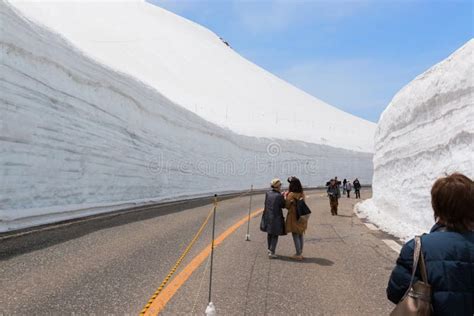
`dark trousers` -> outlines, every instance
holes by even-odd
[[[347,197],[350,198],[350,190],[347,190]]]
[[[268,250],[273,254],[275,254],[275,252],[278,240],[279,235],[274,235],[268,234],[267,237],[268,246]]]
[[[330,198],[330,202],[331,212],[332,215],[337,215],[338,209],[338,199],[336,198]]]
[[[360,198],[360,189],[357,189],[355,190],[356,198]]]
[[[301,254],[302,256],[303,248],[303,234],[300,234],[292,233],[292,235],[294,242],[296,251],[296,255],[300,256]]]

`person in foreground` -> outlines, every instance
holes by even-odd
[[[289,189],[285,196],[285,207],[289,210],[286,219],[286,231],[287,233],[291,232],[294,242],[296,253],[293,258],[300,261],[303,260],[302,251],[303,253],[303,235],[307,228],[307,224],[308,222],[306,217],[297,218],[297,201],[300,199],[304,199],[304,195],[302,185],[299,179],[295,177],[288,178],[289,185]]]
[[[426,265],[428,282],[431,286],[432,296],[433,315],[445,315],[468,316],[474,315],[474,182],[463,174],[455,173],[435,181],[431,191],[431,201],[436,222],[429,234],[423,235],[421,239],[422,251]],[[402,300],[409,287],[413,263],[414,240],[412,239],[404,245],[390,278],[387,289],[387,296],[389,300],[396,304]],[[420,269],[416,270],[415,281],[420,279]]]
[[[266,193],[265,198],[264,211],[262,217],[261,229],[267,233],[268,251],[269,258],[275,258],[277,257],[275,253],[279,235],[286,235],[282,208],[285,208],[285,201],[283,195],[280,193],[281,189],[281,182],[278,178],[271,181],[271,190]]]

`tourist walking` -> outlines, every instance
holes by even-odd
[[[413,282],[418,290],[424,289],[426,293],[420,298],[426,301],[430,299],[434,315],[474,316],[474,182],[463,174],[456,173],[436,180],[431,190],[431,202],[436,222],[429,234],[422,235],[420,239],[409,241],[403,246],[389,281],[387,289],[387,296],[389,300],[396,304],[405,299]],[[422,247],[418,266],[413,267],[415,244]],[[404,314],[404,302],[395,308],[400,315]],[[412,268],[416,271],[412,281]],[[423,280],[425,285],[417,282]],[[410,294],[411,299],[416,294]],[[419,292],[418,297],[423,294]]]
[[[298,200],[305,199],[304,195],[303,190],[301,183],[299,179],[295,177],[288,178],[289,185],[289,189],[285,196],[285,207],[289,210],[286,219],[286,231],[287,233],[291,232],[295,246],[296,254],[292,257],[297,260],[304,260],[302,255],[304,242],[303,235],[307,228],[308,219],[309,215],[298,218],[297,209],[297,204]]]
[[[337,215],[338,211],[338,199],[339,199],[341,195],[339,187],[335,179],[330,179],[330,184],[327,189],[327,192],[329,199],[332,216]]]
[[[346,183],[346,187],[345,189],[347,193],[347,198],[350,198],[350,193],[352,189],[352,185],[350,181],[347,181]]]
[[[346,193],[346,189],[347,179],[344,179],[342,183],[343,191],[344,196]]]
[[[353,186],[355,191],[356,199],[360,199],[360,193],[361,185],[357,177],[353,182]]]
[[[285,226],[282,208],[285,208],[285,200],[281,193],[281,182],[278,178],[271,181],[271,190],[266,193],[265,197],[264,210],[262,216],[260,227],[261,230],[267,233],[268,254],[270,258],[275,258],[277,257],[275,253],[278,241],[278,237],[282,235],[286,235]]]

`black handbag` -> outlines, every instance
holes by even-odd
[[[262,214],[262,215],[260,223],[260,229],[262,232],[266,232],[266,226],[265,211]]]
[[[296,205],[296,217],[298,221],[300,217],[303,216],[311,214],[311,211],[305,202],[304,199],[298,199]]]

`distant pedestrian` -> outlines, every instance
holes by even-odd
[[[412,239],[403,246],[389,281],[387,289],[387,296],[390,301],[397,304],[407,296],[410,287],[413,268],[416,271],[413,282],[419,291],[420,287],[425,288],[425,296],[432,301],[433,315],[449,315],[470,316],[474,315],[474,182],[462,174],[456,173],[439,179],[434,184],[431,190],[431,202],[436,222],[429,234],[421,235],[421,250],[420,261],[424,261],[427,273],[424,278],[421,265],[413,267],[415,241]],[[424,279],[429,287],[416,282]],[[423,299],[423,293],[419,292],[412,295],[417,295]]]
[[[339,181],[337,180],[337,176],[327,181],[325,185],[327,188],[330,184],[331,180],[335,180],[337,185],[339,186],[341,185],[341,181]]]
[[[343,194],[346,194],[346,187],[347,181],[345,178],[342,183],[343,190]]]
[[[333,216],[338,214],[338,200],[339,199],[341,195],[339,187],[335,179],[331,179],[330,184],[328,187],[327,192],[329,198],[331,210],[331,213]]]
[[[278,241],[278,237],[282,235],[286,235],[284,218],[282,208],[285,208],[285,200],[281,192],[281,182],[278,178],[271,181],[271,190],[266,193],[264,209],[260,226],[261,230],[267,232],[268,255],[271,259],[277,257],[275,253]]]
[[[356,199],[360,199],[360,193],[361,185],[357,177],[353,182],[353,186],[355,191]]]
[[[347,198],[350,198],[350,193],[352,189],[352,185],[350,181],[347,181],[346,184],[346,189],[345,187],[347,194]]]
[[[303,256],[302,256],[304,240],[303,239],[303,235],[307,228],[308,217],[302,215],[298,220],[297,215],[297,204],[298,200],[305,198],[300,180],[295,177],[291,177],[288,179],[289,185],[289,189],[286,195],[285,193],[286,200],[285,207],[289,210],[286,219],[286,231],[287,233],[291,232],[294,242],[296,253],[293,258],[297,260],[303,260]]]

